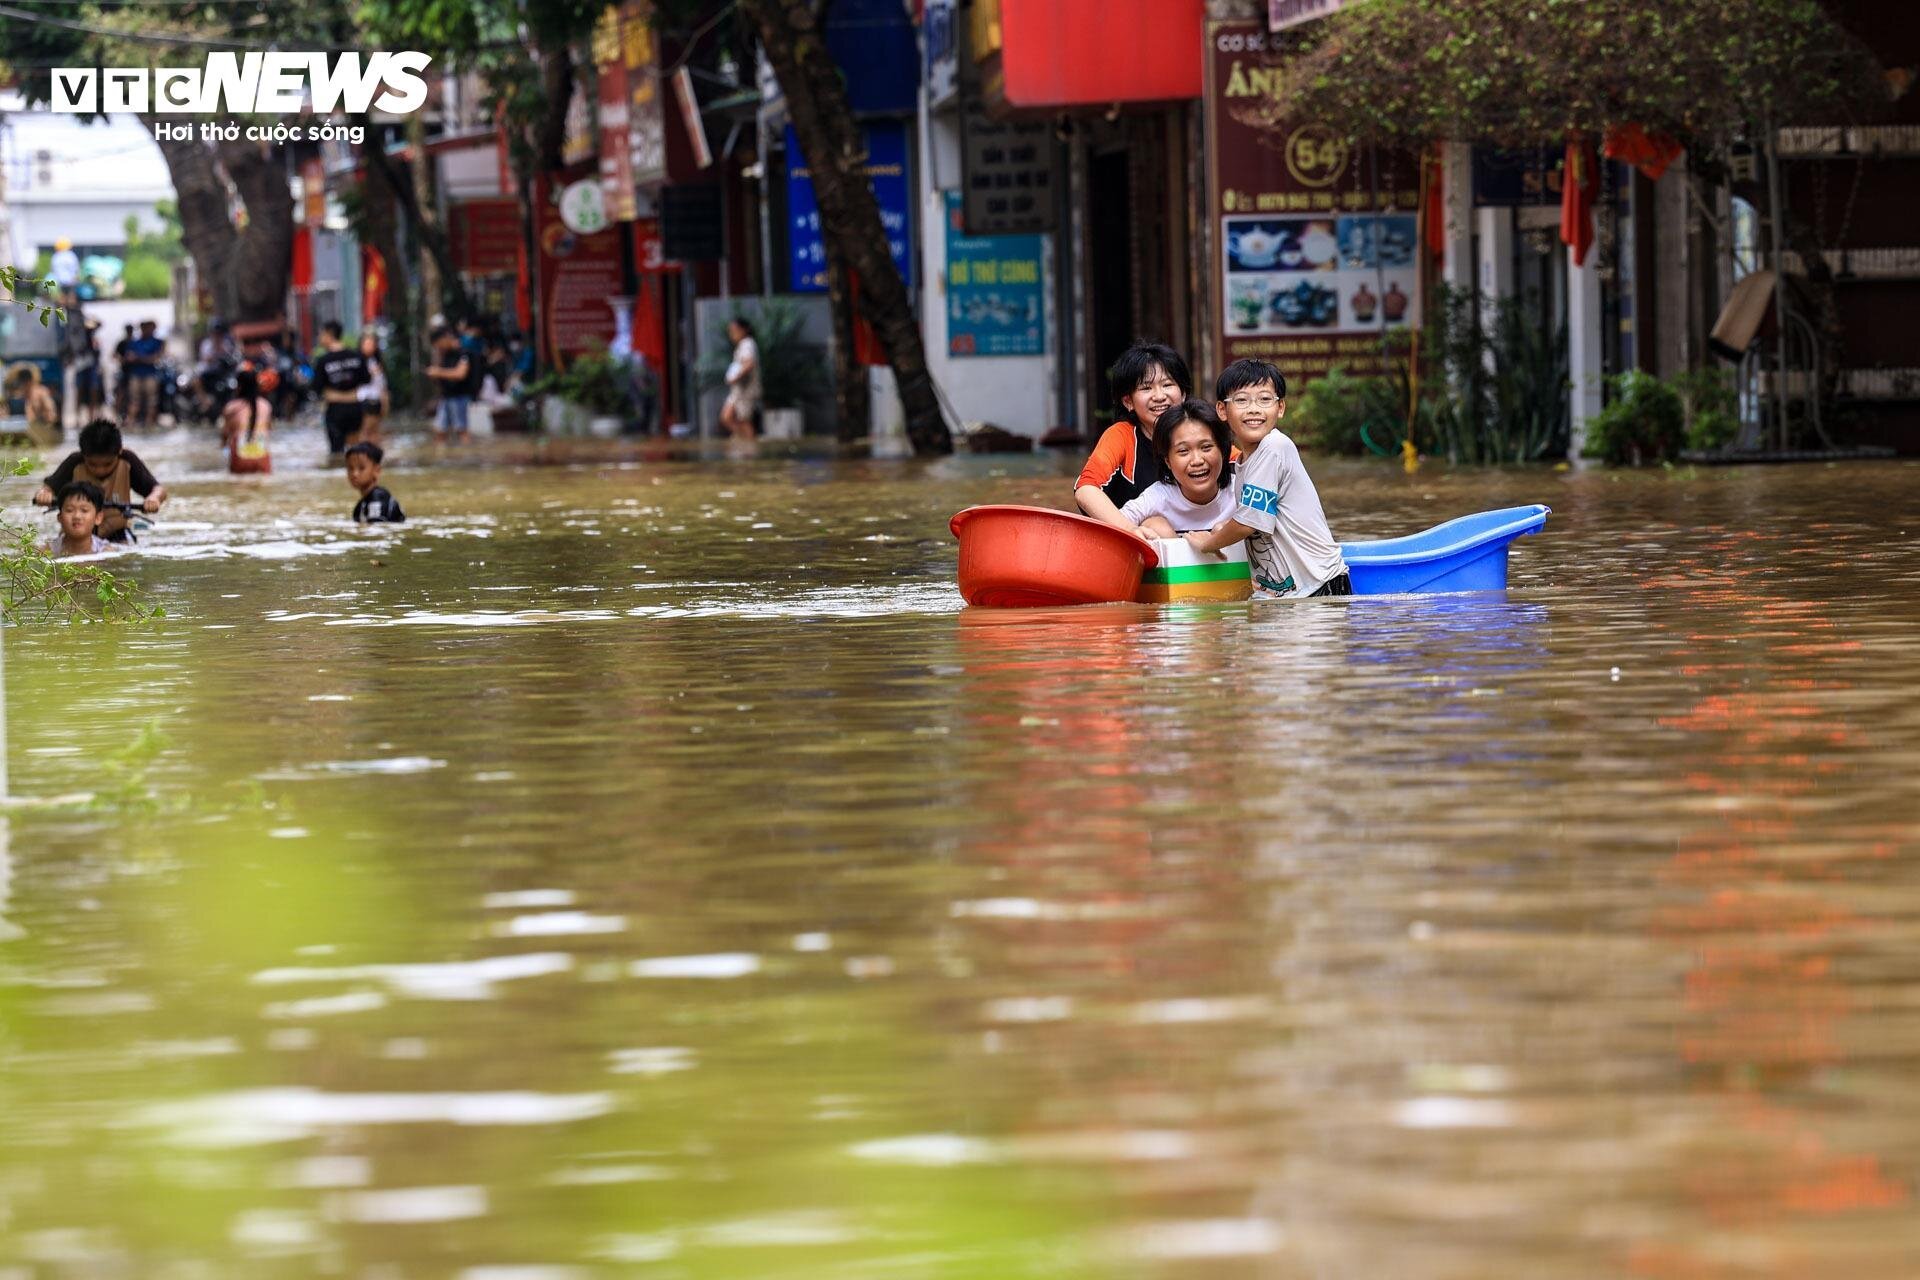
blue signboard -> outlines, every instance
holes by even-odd
[[[1035,234],[966,236],[963,230],[963,198],[957,190],[945,193],[948,344],[951,356],[1038,356],[1045,352],[1043,237]]]
[[[856,115],[911,115],[917,108],[920,62],[919,45],[912,19],[901,0],[836,0],[825,8],[824,38],[827,48],[843,74],[849,109]]]
[[[909,230],[910,198],[907,165],[907,139],[904,123],[874,123],[862,126],[868,149],[867,173],[877,201],[892,257],[906,284],[911,288],[913,283]],[[785,133],[788,158],[788,237],[790,246],[791,288],[793,292],[824,292],[827,287],[827,260],[821,235],[820,216],[807,164],[791,125]]]

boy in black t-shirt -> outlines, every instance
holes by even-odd
[[[363,441],[349,446],[345,451],[347,479],[362,496],[352,512],[355,523],[402,523],[406,517],[397,501],[379,482],[383,452],[378,445]]]

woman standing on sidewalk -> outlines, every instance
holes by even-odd
[[[755,421],[762,393],[759,353],[750,322],[743,316],[736,316],[728,325],[729,338],[735,343],[732,359],[725,373],[728,392],[720,414],[721,424],[735,440],[751,441],[755,435]]]

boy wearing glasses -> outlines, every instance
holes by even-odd
[[[1276,428],[1286,409],[1284,378],[1273,364],[1243,358],[1223,369],[1216,381],[1217,408],[1228,424],[1241,455],[1235,481],[1235,505],[1231,516],[1208,531],[1185,534],[1195,551],[1212,552],[1245,540],[1257,599],[1352,595],[1350,580],[1340,549],[1328,526],[1319,497],[1293,442]]]

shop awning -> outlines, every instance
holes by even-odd
[[[973,22],[973,56],[986,64],[982,81],[988,97],[1020,109],[1191,99],[1202,93],[1205,0],[976,0]]]

